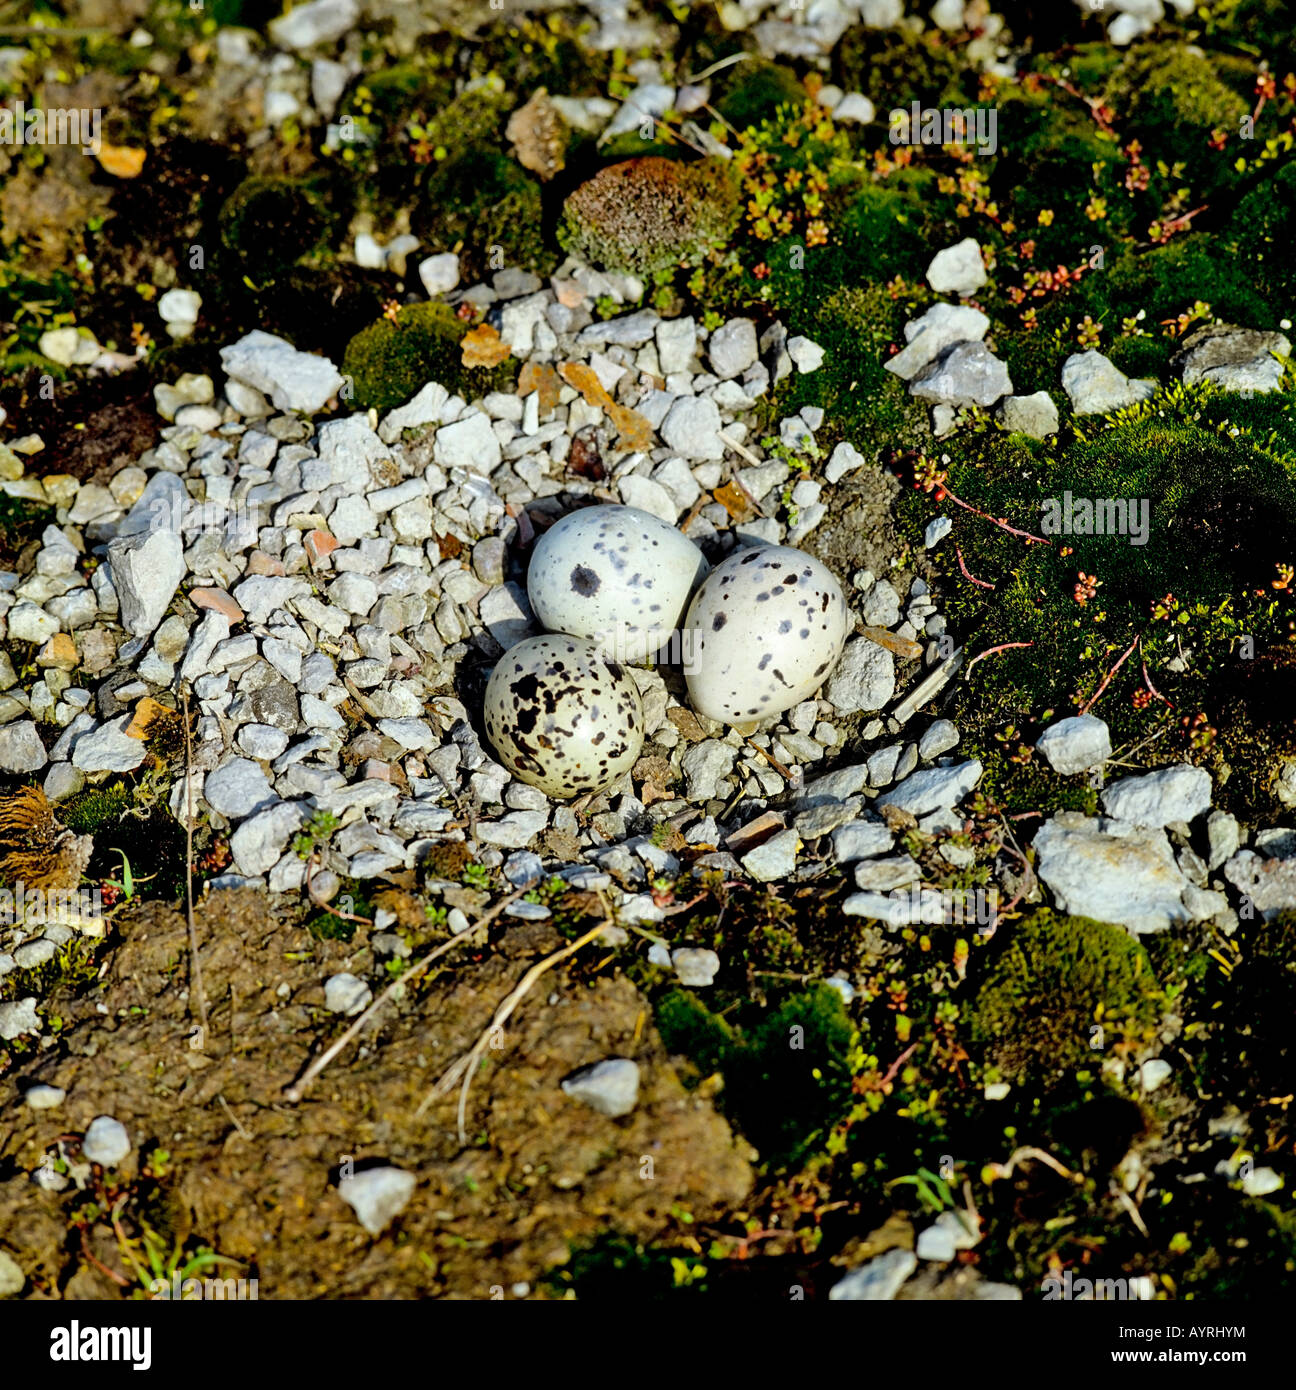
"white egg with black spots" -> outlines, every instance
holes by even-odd
[[[523,641],[504,653],[487,683],[484,705],[485,729],[503,765],[517,778],[552,796],[566,798],[607,788],[636,763],[644,741],[644,716],[638,689],[630,671],[606,656],[593,641],[578,637],[547,635]]]
[[[825,681],[841,655],[850,620],[842,590],[832,573],[816,559],[792,547],[763,546],[740,550],[710,572],[694,596],[685,622],[684,647],[686,680],[692,706],[703,715],[729,724],[750,724],[780,714],[812,695]]]
[[[536,542],[528,573],[528,595],[537,620],[549,630],[593,639],[616,660],[644,661],[666,647],[678,627],[690,596],[707,570],[707,562],[698,548],[680,532],[652,513],[623,505],[601,505],[578,510],[560,519]]]

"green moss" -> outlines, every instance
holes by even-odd
[[[1253,62],[1211,54],[1188,44],[1145,43],[1131,48],[1119,70],[1113,75],[1104,100],[1120,114],[1123,138],[1137,138],[1143,147],[1143,161],[1149,165],[1158,159],[1181,167],[1176,185],[1188,184],[1199,198],[1215,186],[1237,179],[1230,160],[1208,146],[1210,133],[1221,129],[1236,138],[1241,118],[1251,110],[1251,102],[1242,95],[1253,88],[1255,71]]]
[[[889,109],[907,107],[915,100],[927,107],[955,106],[966,107],[978,93],[974,72],[961,68],[956,52],[939,33],[929,31],[920,34],[898,31],[878,31],[855,25],[845,33],[837,50],[840,84],[844,89],[885,94],[885,102],[879,101],[879,117],[885,121]]]
[[[925,407],[909,395],[902,381],[883,368],[886,346],[900,336],[907,309],[881,286],[820,290],[822,281],[808,269],[815,264],[812,251],[806,255],[806,274],[787,273],[797,291],[788,319],[791,332],[803,333],[825,349],[824,365],[811,375],[791,374],[771,396],[762,413],[770,427],[807,404],[824,408],[825,423],[816,436],[822,450],[831,450],[839,440],[850,440],[866,451],[905,448],[927,431]]]
[[[735,129],[744,130],[774,116],[779,105],[793,105],[799,108],[807,100],[807,92],[795,71],[786,65],[760,60],[740,62],[731,69],[716,103],[717,110]]]
[[[559,239],[564,248],[591,263],[608,269],[648,274],[698,262],[705,253],[726,243],[738,218],[737,193],[727,171],[718,161],[706,160],[691,163],[647,156],[609,165],[577,189],[566,200]]]
[[[322,246],[330,221],[320,197],[300,180],[255,177],[245,180],[228,198],[218,214],[222,242],[255,274],[274,274]]]
[[[850,1106],[852,1091],[851,1051],[856,1037],[839,992],[826,985],[819,985],[787,999],[770,1011],[753,1011],[751,1027],[739,1030],[708,1010],[693,994],[673,989],[658,1002],[656,1022],[667,1047],[690,1057],[704,1077],[720,1070],[724,1077],[723,1106],[772,1167],[791,1164],[805,1155]]]
[[[1267,308],[1251,318],[1238,320],[1252,326],[1273,327],[1281,317],[1291,318],[1296,310],[1296,259],[1290,253],[1296,233],[1296,164],[1288,161],[1240,201],[1229,226],[1227,238],[1221,250],[1230,257],[1228,268],[1239,286],[1251,286],[1253,292]],[[1226,311],[1212,302],[1218,314]]]
[[[447,158],[429,180],[412,217],[413,229],[428,246],[440,249],[459,249],[464,281],[483,277],[504,264],[521,266],[541,274],[550,272],[558,260],[543,234],[544,212],[540,185],[513,160],[496,149],[481,144]]]
[[[670,991],[657,1001],[655,1019],[658,1030],[668,1051],[688,1057],[698,1069],[699,1077],[708,1076],[721,1069],[737,1045],[734,1031],[724,1020],[707,1009],[695,995],[681,988]]]
[[[96,787],[89,787],[60,802],[58,808],[58,818],[74,832],[96,837],[119,824],[132,802],[130,791],[121,780]]]
[[[436,301],[402,307],[395,323],[384,317],[355,335],[346,347],[342,373],[352,379],[355,402],[360,408],[386,410],[409,400],[430,381],[437,381],[468,398],[506,388],[513,375],[507,366],[491,369],[462,367],[460,342],[467,328],[447,305]]]
[[[1041,909],[1007,929],[1008,941],[976,994],[971,1013],[971,1033],[989,1061],[1007,1077],[1052,1083],[1077,1070],[1095,1068],[1102,1055],[1128,1053],[1153,1040],[1164,1010],[1165,999],[1143,946],[1121,927]],[[1101,1036],[1102,1047],[1092,1045]]]
[[[1159,734],[1162,752],[1209,759],[1209,729],[1194,750],[1183,729],[1162,733],[1162,724],[1206,711],[1214,728],[1228,699],[1254,703],[1266,687],[1260,677],[1277,669],[1270,660],[1259,664],[1255,683],[1232,679],[1245,660],[1240,639],[1249,635],[1257,653],[1286,645],[1292,598],[1269,587],[1296,545],[1296,411],[1288,396],[1253,402],[1201,388],[1176,387],[1104,428],[1102,421],[1077,420],[1077,432],[1044,445],[1005,435],[997,427],[969,428],[943,442],[947,485],[962,501],[1039,536],[1044,499],[1122,499],[1147,511],[1146,544],[1135,545],[1131,535],[1057,535],[1052,545],[1031,544],[976,515],[910,488],[898,502],[902,528],[914,541],[939,506],[955,520],[955,537],[971,574],[995,587],[991,592],[953,574],[945,602],[952,627],[966,636],[969,654],[1020,642],[983,660],[957,694],[954,717],[972,750],[994,753],[1015,726],[1028,744],[1049,711],[1067,715],[1095,694],[1124,652],[1130,653],[1104,690],[1096,712],[1108,721],[1117,747]],[[1250,725],[1271,727],[1274,741],[1248,750],[1244,739],[1229,751],[1236,769],[1252,764],[1257,777],[1280,736],[1281,717],[1257,708]],[[1015,810],[1045,810],[1032,790],[1012,796],[1012,783],[1024,777],[1000,758],[1004,781],[994,791]],[[1081,572],[1101,582],[1083,604],[1075,591]],[[1175,707],[1173,713],[1147,689],[1149,683]]]

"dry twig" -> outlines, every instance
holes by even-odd
[[[284,1091],[284,1098],[292,1104],[300,1101],[309,1087],[330,1063],[362,1030],[382,1007],[400,988],[409,984],[422,975],[439,958],[457,946],[467,941],[498,918],[505,908],[519,896],[523,890],[518,890],[501,900],[469,928],[433,949],[422,960],[391,983],[338,1039],[312,1061],[300,1078]]]
[[[420,1119],[434,1099],[447,1091],[462,1077],[457,1114],[458,1137],[461,1144],[467,1144],[465,1117],[468,1095],[478,1063],[490,1044],[492,1036],[502,1027],[541,976],[600,935],[614,921],[609,913],[602,921],[574,941],[533,965],[497,1008],[491,1022],[482,1032],[470,1051],[450,1066],[418,1108],[415,1116]]]

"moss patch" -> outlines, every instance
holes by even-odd
[[[405,306],[394,321],[384,318],[358,333],[347,345],[342,372],[353,380],[356,404],[362,408],[390,409],[409,400],[430,381],[437,381],[468,398],[509,387],[514,373],[506,366],[494,369],[462,367],[460,342],[467,328],[447,305],[437,302]]]
[[[1009,939],[977,994],[971,1016],[972,1036],[985,1050],[986,1057],[1007,1077],[1053,1083],[1080,1069],[1093,1069],[1104,1054],[1125,1055],[1152,1040],[1163,1014],[1164,998],[1144,947],[1123,928],[1042,909],[1011,926]]]

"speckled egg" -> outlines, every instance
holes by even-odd
[[[560,519],[536,542],[528,574],[528,596],[539,622],[549,630],[591,638],[617,660],[642,661],[661,651],[678,627],[689,597],[707,570],[707,562],[698,548],[679,531],[651,513],[629,506],[601,505],[578,510]]]
[[[548,635],[524,641],[508,650],[496,666],[485,689],[484,717],[487,733],[502,763],[515,777],[555,797],[569,797],[606,788],[635,764],[644,742],[644,716],[638,689],[630,671],[604,655],[594,642],[580,637]]]
[[[731,724],[755,723],[778,714],[808,698],[820,687],[840,657],[850,621],[846,603],[837,580],[821,563],[798,549],[779,546],[762,546],[738,551],[713,570],[697,590],[685,621],[684,658],[689,697],[695,709],[708,717]]]

